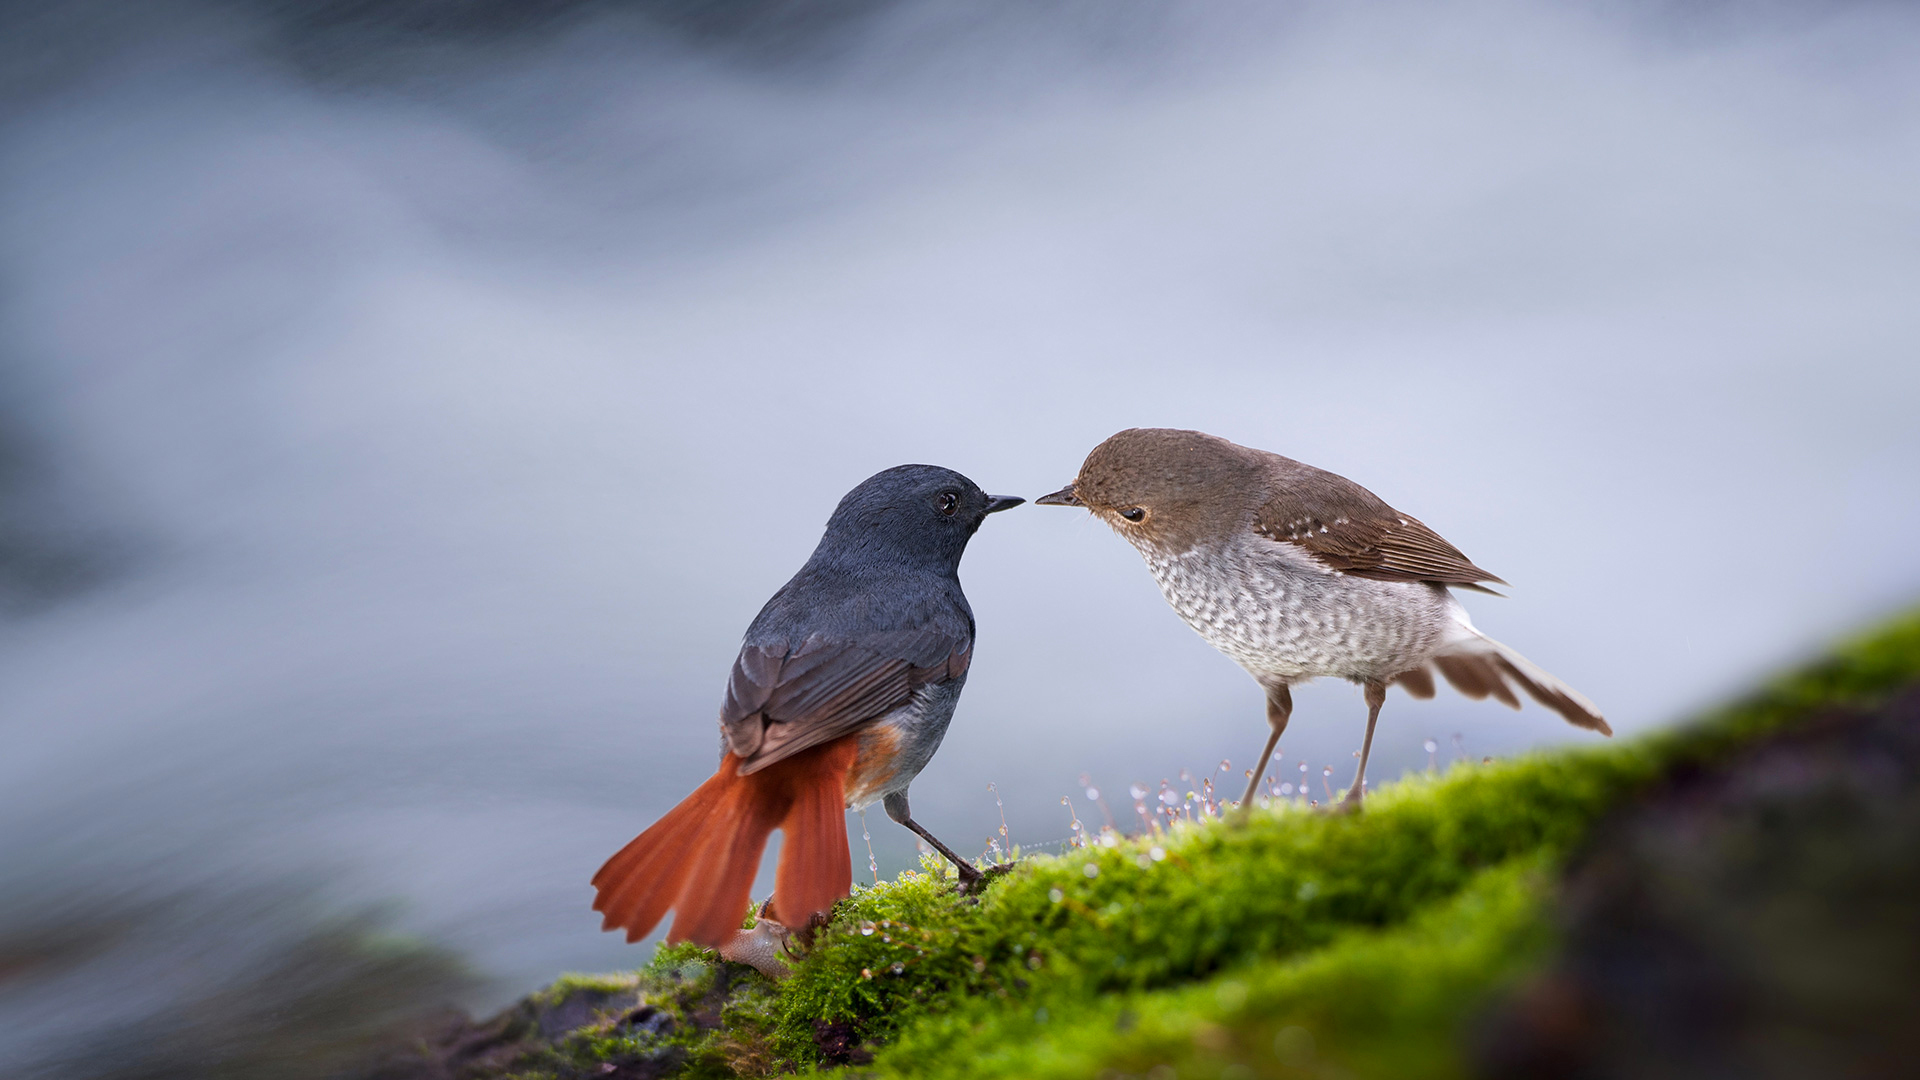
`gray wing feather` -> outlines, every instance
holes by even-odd
[[[734,666],[720,720],[729,748],[742,759],[741,775],[753,772],[806,749],[847,735],[909,703],[918,688],[962,676],[970,659],[971,643],[931,629],[877,633],[855,643],[814,634],[796,647],[744,646]]]

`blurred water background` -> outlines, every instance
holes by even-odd
[[[1593,697],[1624,735],[1672,721],[1920,592],[1920,14],[1895,3],[940,3],[112,3],[6,4],[0,81],[0,1074],[29,1076],[245,1074],[292,1024],[315,1056],[393,1000],[495,1004],[567,970],[632,966],[647,954],[598,932],[586,880],[601,860],[711,772],[716,708],[741,629],[808,553],[839,494],[881,467],[925,460],[1029,499],[1064,484],[1094,443],[1125,425],[1194,426],[1343,472],[1427,522],[1513,586],[1510,599],[1468,598],[1478,623]],[[1170,614],[1132,550],[1081,513],[1025,508],[987,523],[962,567],[981,633],[972,680],[944,749],[913,790],[917,818],[965,851],[997,832],[996,784],[1014,842],[1059,841],[1089,779],[1109,796],[1249,759],[1264,732],[1259,691]],[[1587,738],[1544,713],[1441,697],[1389,700],[1372,775]],[[1352,686],[1302,691],[1282,766],[1349,776],[1365,710]],[[911,837],[873,815],[882,872],[912,864]]]

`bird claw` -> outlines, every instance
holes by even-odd
[[[983,868],[977,868],[969,864],[958,867],[959,875],[958,892],[963,895],[976,895],[985,884],[1012,871],[1018,863],[1011,861],[1006,863],[990,864]]]
[[[771,913],[772,903],[770,899],[761,909],[752,928],[738,931],[718,946],[717,951],[723,960],[751,966],[770,979],[781,980],[790,974],[784,958],[792,954],[793,932],[783,924],[775,920]]]

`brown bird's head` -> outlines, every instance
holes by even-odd
[[[1036,505],[1083,506],[1138,548],[1182,552],[1211,540],[1225,539],[1244,520],[1261,488],[1259,461],[1254,452],[1221,438],[1196,431],[1137,427],[1116,433],[1091,451],[1071,485],[1036,500]]]

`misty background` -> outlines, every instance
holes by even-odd
[[[1920,594],[1920,18],[1900,4],[1246,3],[412,3],[9,4],[0,79],[0,1067],[62,1076],[118,1031],[245,986],[299,943],[361,920],[458,958],[467,1005],[496,1005],[567,970],[635,966],[649,953],[598,931],[587,880],[599,863],[712,771],[717,707],[741,630],[809,553],[841,493],[902,461],[950,465],[993,492],[1035,497],[1069,481],[1088,448],[1127,425],[1196,427],[1343,473],[1425,521],[1512,586],[1510,598],[1465,597],[1478,624],[1594,698],[1623,737],[1676,720]],[[1125,787],[1249,764],[1266,730],[1258,687],[1171,614],[1132,549],[1081,512],[1027,507],[988,520],[961,568],[981,631],[971,680],[943,750],[912,789],[916,817],[961,851],[980,851],[1005,815],[1016,843],[1060,841],[1090,779],[1120,810]],[[1380,781],[1444,760],[1592,740],[1538,707],[1517,713],[1445,691],[1432,703],[1389,696],[1371,774]],[[1299,693],[1284,760],[1350,778],[1365,711],[1355,687],[1322,683]],[[913,865],[913,838],[876,811],[869,821],[883,874]]]

